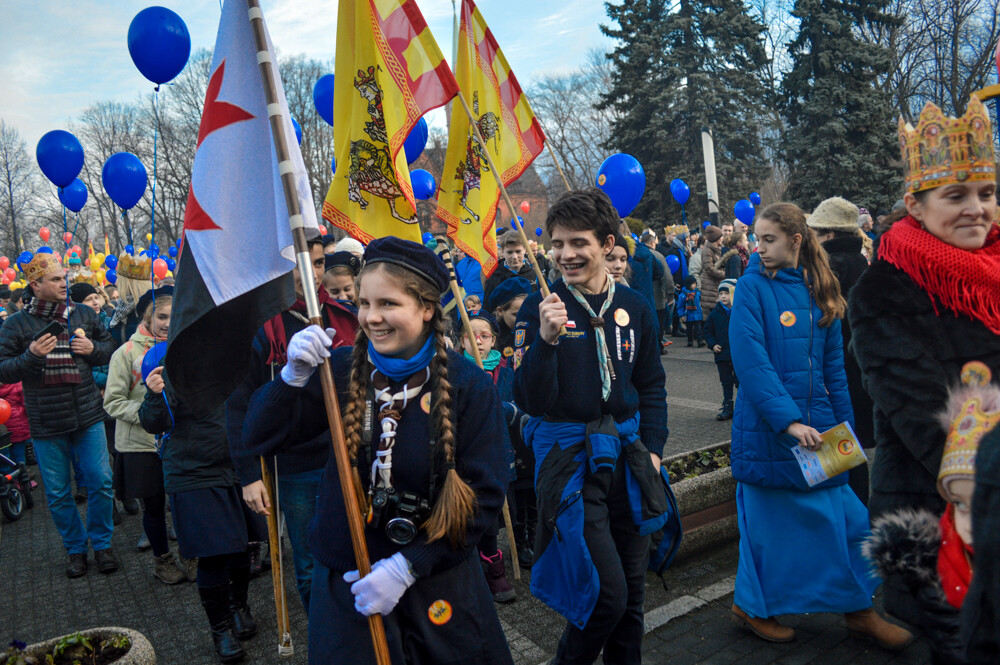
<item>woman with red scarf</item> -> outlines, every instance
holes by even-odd
[[[996,176],[989,116],[980,101],[972,96],[965,117],[948,119],[934,104],[926,104],[915,129],[900,120],[899,132],[906,172],[905,204],[908,213],[881,236],[877,258],[852,289],[848,311],[853,332],[852,346],[873,402],[878,451],[872,465],[870,511],[872,517],[902,507],[924,508],[942,515],[946,505],[935,487],[946,436],[934,418],[945,406],[949,389],[960,382],[964,374],[977,371],[1000,376],[1000,231],[996,224]],[[885,608],[892,614],[911,623],[920,623],[913,599],[903,581],[889,575],[884,586]]]

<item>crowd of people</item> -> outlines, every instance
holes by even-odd
[[[258,330],[244,378],[223,406],[206,411],[185,401],[152,353],[169,334],[173,284],[152,282],[150,259],[122,257],[117,288],[72,280],[52,254],[36,254],[24,268],[29,286],[21,293],[1,292],[0,395],[10,403],[9,452],[17,463],[36,458],[51,515],[68,554],[66,576],[83,577],[92,561],[101,574],[118,570],[111,539],[119,512],[142,513],[143,547],[152,550],[151,573],[167,585],[195,581],[220,662],[237,662],[257,630],[248,590],[272,512],[280,513],[293,558],[299,600],[309,615],[309,662],[375,662],[367,616],[382,614],[392,663],[513,663],[494,604],[517,601],[498,536],[506,503],[519,566],[532,571],[531,592],[567,619],[553,662],[561,665],[641,662],[644,588],[652,533],[669,527],[671,516],[661,458],[668,426],[663,356],[677,337],[713,353],[723,396],[717,420],[732,420],[731,458],[740,538],[732,621],[765,641],[788,642],[796,635],[778,616],[822,612],[844,614],[847,628],[896,651],[927,631],[936,663],[995,663],[1000,649],[1000,466],[1000,299],[1000,235],[990,123],[981,105],[971,102],[966,117],[951,120],[949,159],[926,160],[936,108],[926,108],[916,129],[901,124],[907,189],[899,205],[877,218],[843,198],[830,198],[810,212],[780,201],[758,210],[752,228],[738,222],[630,231],[599,188],[567,192],[551,204],[545,222],[549,251],[511,229],[498,238],[501,263],[490,276],[458,248],[452,250],[469,326],[441,304],[453,275],[434,248],[388,236],[368,243],[325,236],[308,241],[313,275],[292,271],[297,301]],[[822,434],[847,423],[872,461],[814,485],[806,480],[799,458],[824,446]],[[340,485],[317,366],[332,366],[351,466],[349,488]],[[359,574],[343,492],[358,497],[372,570]],[[309,324],[307,289],[317,288],[323,326]],[[875,613],[872,596],[881,584],[886,612],[910,625],[912,631]],[[86,525],[76,504],[86,502]]]

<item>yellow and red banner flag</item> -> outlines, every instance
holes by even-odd
[[[461,17],[455,75],[463,94],[469,102],[486,145],[479,144],[467,115],[457,99],[453,103],[447,151],[439,190],[437,214],[449,227],[448,235],[459,248],[480,263],[484,279],[492,273],[498,264],[494,220],[500,195],[499,179],[506,186],[515,181],[543,149],[545,137],[526,97],[481,13],[472,0],[462,0]],[[499,174],[492,173],[484,155],[488,149]]]
[[[448,102],[458,93],[458,84],[414,0],[341,0],[339,4],[333,111],[336,170],[323,205],[323,218],[363,242],[390,235],[420,242],[421,234],[417,221],[413,191],[403,147],[407,135],[425,113]]]

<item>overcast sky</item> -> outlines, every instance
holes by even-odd
[[[0,118],[20,130],[32,153],[39,137],[51,129],[65,128],[87,106],[99,100],[130,101],[151,90],[153,85],[141,76],[129,57],[126,40],[129,23],[138,12],[155,2],[133,0],[0,0]],[[588,50],[608,47],[610,42],[600,34],[599,23],[607,22],[602,0],[479,0],[478,4],[519,80],[526,88],[537,75],[570,70],[583,64]],[[335,54],[337,0],[260,0],[274,45],[284,55],[300,54],[330,62]],[[192,37],[192,51],[213,47],[220,13],[218,0],[170,0],[160,3],[176,12],[185,20]],[[452,48],[452,0],[417,0],[421,9],[445,56],[450,59]]]

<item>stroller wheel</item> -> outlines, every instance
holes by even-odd
[[[20,491],[15,487],[12,486],[7,489],[7,494],[0,498],[0,510],[7,519],[12,522],[17,520],[22,516],[25,505],[23,497]]]

